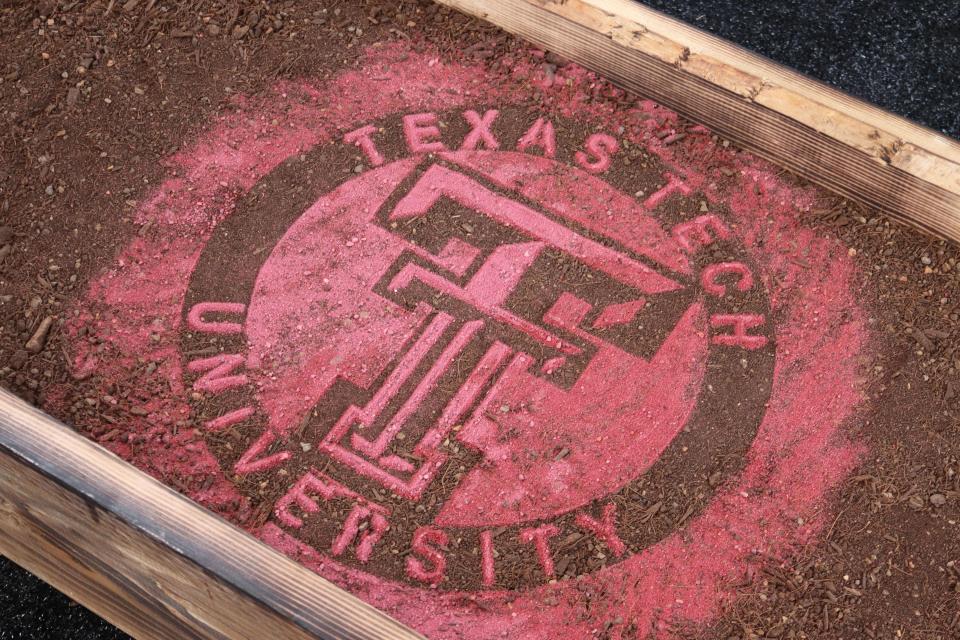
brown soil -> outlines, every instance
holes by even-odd
[[[960,447],[957,397],[960,345],[957,328],[960,281],[956,268],[960,253],[956,245],[928,238],[850,203],[838,202],[833,210],[823,211],[820,226],[839,236],[855,253],[862,276],[863,299],[869,303],[870,323],[877,329],[876,356],[868,367],[871,414],[857,435],[871,448],[867,460],[834,496],[836,517],[825,538],[786,564],[773,563],[750,584],[738,586],[739,600],[713,629],[711,638],[905,638],[940,639],[960,637]]]
[[[493,29],[426,2],[334,2],[230,0],[152,0],[24,1],[0,8],[0,234],[0,383],[30,402],[43,403],[45,389],[68,380],[61,326],[68,308],[133,235],[146,233],[131,221],[132,205],[164,177],[163,159],[199,134],[218,114],[230,112],[233,94],[255,95],[282,78],[322,77],[355,65],[363,47],[377,41],[410,40],[452,58],[484,63],[497,70],[507,55],[525,55],[525,46]],[[896,225],[877,213],[835,199],[819,213],[818,227],[849,245],[862,274],[861,295],[877,337],[866,371],[871,413],[856,435],[870,448],[866,461],[831,498],[836,517],[826,536],[785,563],[770,562],[763,572],[736,588],[740,596],[710,630],[690,630],[691,638],[960,638],[960,431],[958,427],[960,352],[960,249]],[[636,519],[647,532],[632,545],[639,549],[681,525],[709,495],[721,468],[715,460],[698,460],[693,502],[655,492]],[[81,390],[60,418],[103,439],[113,431],[98,398],[86,401]],[[597,568],[595,554],[573,541],[560,575]],[[25,346],[47,316],[55,319],[41,351],[33,354]],[[507,576],[518,587],[535,578],[519,563]],[[118,388],[112,394],[125,403],[148,391]],[[656,487],[671,485],[685,496],[689,489],[667,476]],[[191,479],[164,478],[175,487],[189,491]],[[454,587],[470,586],[469,568],[464,568]],[[544,65],[562,65],[565,61],[549,55]],[[269,509],[256,511],[254,517],[268,518]],[[277,495],[259,495],[267,506]]]

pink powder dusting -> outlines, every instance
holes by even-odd
[[[471,472],[446,503],[435,524],[442,526],[495,526],[560,514],[614,491],[654,463],[689,418],[703,377],[706,351],[705,316],[700,305],[693,306],[650,362],[609,346],[601,347],[572,390],[566,392],[526,372],[488,400],[490,406],[518,408],[491,418],[480,415],[465,422],[457,439],[484,453],[485,464]],[[261,399],[275,429],[284,433],[300,424],[306,414],[338,378],[367,388],[397,356],[424,316],[419,311],[407,311],[373,291],[371,287],[408,245],[370,221],[375,211],[414,167],[414,160],[401,160],[351,180],[320,199],[289,229],[260,271],[247,315],[247,333],[254,359],[267,365],[259,381]],[[602,232],[619,231],[625,243],[672,266],[688,267],[678,247],[638,203],[618,194],[602,181],[556,162],[524,154],[482,151],[447,154],[449,160],[523,184],[522,194],[536,199],[559,216],[592,226]],[[627,228],[604,213],[617,204],[637,224]],[[534,458],[517,453],[559,450],[567,445],[571,454],[559,460],[541,456]],[[583,424],[592,424],[588,438],[583,435]],[[619,387],[616,395],[603,392],[612,385]],[[496,294],[485,289],[482,298],[490,300]],[[502,276],[487,285],[500,285]]]
[[[322,87],[307,82],[282,85],[267,96],[238,102],[236,112],[217,121],[201,140],[168,160],[173,175],[139,206],[137,221],[154,223],[148,237],[135,239],[90,289],[68,331],[72,334],[76,377],[92,379],[105,390],[114,381],[169,385],[169,393],[157,393],[146,406],[149,414],[124,425],[137,449],[122,438],[109,442],[115,452],[156,476],[206,474],[216,481],[193,499],[242,520],[244,503],[234,512],[224,508],[240,498],[197,433],[174,429],[188,415],[177,337],[184,292],[200,249],[239,196],[284,159],[330,139],[332,131],[365,124],[394,112],[420,113],[497,100],[507,103],[536,85],[542,87],[544,102],[557,114],[605,125],[609,131],[651,149],[686,183],[732,211],[735,232],[760,266],[777,324],[778,357],[770,405],[740,477],[721,490],[707,509],[681,532],[621,562],[576,581],[563,581],[521,593],[489,592],[474,595],[436,592],[391,582],[339,565],[269,524],[256,532],[263,540],[434,639],[587,637],[611,620],[621,620],[607,631],[615,638],[633,624],[642,637],[668,635],[672,626],[709,620],[730,596],[721,586],[755,572],[761,557],[782,557],[815,538],[826,520],[825,494],[851,470],[863,452],[842,435],[862,398],[856,360],[865,345],[864,321],[850,291],[853,272],[844,247],[803,227],[802,218],[817,196],[810,190],[791,187],[778,180],[768,166],[750,156],[717,148],[705,130],[694,131],[683,143],[666,147],[652,132],[671,129],[677,116],[647,101],[625,114],[589,97],[615,91],[574,65],[559,70],[553,82],[546,82],[536,65],[523,59],[513,66],[512,80],[492,79],[480,68],[440,62],[399,45],[372,48],[362,69],[348,71]],[[738,185],[727,189],[714,166],[739,167]],[[105,343],[95,350],[77,334],[82,326]],[[682,254],[659,256],[684,268]],[[145,360],[160,363],[154,373],[142,373]],[[67,394],[57,389],[48,396],[52,405]],[[388,81],[368,81],[373,74]]]

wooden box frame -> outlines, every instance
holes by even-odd
[[[181,639],[311,639],[422,638],[407,628],[247,534],[6,391],[0,390],[0,552],[137,638],[162,640]]]
[[[0,389],[0,552],[135,637],[155,639],[420,638],[417,634],[180,495],[33,407]],[[648,96],[747,148],[839,194],[883,210],[935,235],[960,241],[960,143],[867,104],[629,0],[437,0],[443,4],[481,18],[596,71],[629,90]]]

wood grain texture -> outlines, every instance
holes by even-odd
[[[137,638],[154,640],[193,639],[408,639],[422,637],[165,486],[8,393],[0,389],[0,552]]]
[[[934,234],[960,241],[960,142],[875,107],[630,0],[436,0],[440,3],[490,22],[599,73],[624,88],[653,99],[691,119],[704,124],[747,149],[841,195],[885,211],[895,217]]]

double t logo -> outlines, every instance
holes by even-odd
[[[490,406],[499,388],[509,389],[519,376],[536,376],[562,389],[572,388],[599,348],[610,345],[645,359],[653,356],[691,302],[693,295],[681,276],[585,228],[565,220],[518,195],[504,196],[505,188],[448,163],[429,160],[400,185],[377,214],[376,223],[406,241],[407,247],[373,288],[379,294],[416,313],[423,320],[363,406],[350,404],[319,443],[323,452],[402,497],[418,501],[447,459],[443,444],[455,430],[509,409],[509,405]]]

